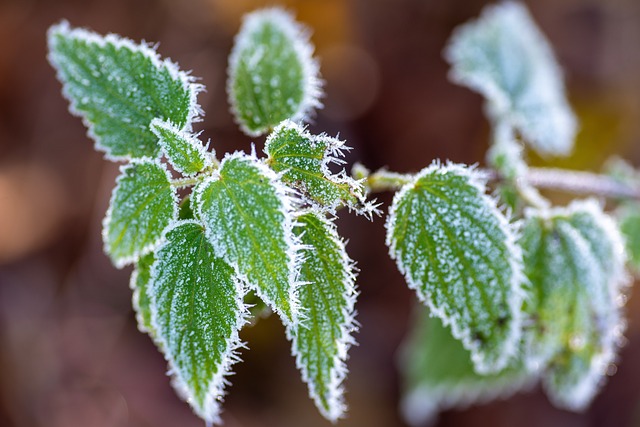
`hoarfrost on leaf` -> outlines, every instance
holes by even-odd
[[[298,225],[294,229],[304,247],[302,251],[303,259],[300,270],[300,280],[306,283],[299,290],[300,306],[304,319],[295,327],[287,331],[293,342],[293,352],[296,356],[296,362],[302,373],[303,380],[308,384],[310,396],[324,417],[333,422],[344,416],[345,410],[343,382],[347,375],[346,362],[348,349],[354,342],[351,332],[356,329],[354,305],[357,293],[355,287],[355,268],[345,251],[345,244],[339,236],[335,225],[321,213],[307,212],[297,218]]]
[[[164,353],[174,377],[174,386],[182,397],[189,403],[197,414],[209,423],[220,423],[220,403],[224,394],[225,378],[230,372],[231,365],[239,360],[236,351],[242,345],[237,333],[246,320],[247,312],[243,302],[243,291],[232,267],[215,255],[213,248],[206,238],[202,225],[194,221],[187,220],[178,222],[166,231],[163,243],[157,251],[157,258],[152,267],[149,288],[152,321],[161,349]]]
[[[157,157],[161,151],[156,137],[148,127],[154,118],[160,118],[171,122],[181,129],[190,128],[191,123],[198,118],[200,111],[196,98],[201,86],[194,83],[193,78],[178,69],[177,65],[167,60],[161,60],[156,51],[145,44],[137,44],[132,41],[112,34],[104,36],[79,28],[71,28],[66,21],[51,27],[48,34],[49,60],[56,70],[58,78],[63,84],[63,93],[70,102],[71,112],[82,117],[91,137],[95,140],[97,149],[106,153],[106,157],[113,160],[148,157]]]
[[[500,4],[487,6],[478,20],[463,25],[455,31],[445,52],[445,56],[452,66],[450,77],[455,82],[480,92],[487,99],[487,113],[493,122],[505,122],[519,131],[532,148],[543,155],[568,155],[572,150],[577,129],[576,119],[566,99],[561,72],[549,44],[532,19],[524,5],[518,2],[505,2]]]
[[[342,165],[343,150],[350,150],[343,141],[324,135],[312,135],[302,127],[288,120],[278,125],[265,141],[265,152],[268,157],[267,162],[270,167],[277,172],[282,174],[282,180],[289,185],[296,188],[314,204],[333,211],[341,204],[345,204],[357,210],[365,204],[365,190],[363,184],[346,175],[344,168],[339,174],[333,174],[329,168],[330,163]]]
[[[194,175],[211,165],[211,160],[202,143],[199,139],[187,132],[181,130],[176,126],[169,122],[158,119],[154,119],[151,123],[151,131],[158,137],[161,148],[174,168],[179,172],[185,175],[190,176]]]
[[[103,222],[103,238],[105,251],[111,258],[114,264],[119,268],[135,261],[140,257],[152,251],[158,243],[165,228],[177,217],[178,211],[177,197],[171,186],[169,174],[165,166],[157,161],[142,159],[121,167],[121,173],[112,194],[108,211]]]
[[[192,204],[196,217],[202,220],[206,226],[206,234],[217,255],[236,268],[237,272],[275,312],[279,314],[286,325],[296,324],[298,305],[297,289],[299,284],[297,276],[299,270],[298,241],[293,232],[292,196],[274,172],[254,157],[240,153],[225,156],[221,163],[218,175],[210,177],[196,186],[193,193]]]
[[[517,244],[514,227],[497,207],[494,200],[485,194],[485,188],[480,173],[460,165],[442,166],[435,164],[424,169],[395,196],[387,222],[387,243],[400,271],[404,274],[410,287],[416,291],[419,298],[429,306],[433,314],[441,318],[446,325],[450,324],[453,333],[471,353],[476,371],[480,373],[497,372],[504,368],[515,354],[521,326],[520,312],[523,295],[522,285],[523,281],[521,251]]]
[[[296,121],[307,120],[314,109],[320,107],[321,83],[319,77],[319,67],[313,56],[313,47],[309,40],[309,31],[294,20],[289,13],[279,8],[268,8],[253,12],[245,16],[243,24],[235,40],[235,44],[229,59],[227,91],[234,116],[243,131],[250,136],[256,136],[268,132],[285,119]]]
[[[428,309],[419,306],[415,316],[413,328],[402,349],[399,366],[404,378],[404,391],[401,403],[401,413],[409,425],[419,426],[427,424],[435,418],[439,411],[455,408],[462,408],[475,403],[482,403],[499,398],[506,398],[518,391],[531,385],[534,381],[525,369],[516,362],[499,373],[488,375],[479,375],[474,369],[470,354],[457,339],[453,337],[449,328],[443,325],[441,320],[436,317],[430,317]]]

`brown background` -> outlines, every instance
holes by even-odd
[[[96,153],[79,119],[70,116],[51,67],[46,63],[45,32],[50,25],[65,17],[74,25],[160,43],[159,52],[200,76],[208,91],[198,97],[207,114],[198,128],[219,152],[248,148],[251,140],[238,132],[228,111],[224,88],[227,56],[242,13],[267,3],[256,0],[65,0],[0,0],[0,426],[203,426],[170,387],[165,362],[147,336],[138,333],[130,306],[129,269],[116,270],[102,252],[101,222],[118,168]],[[485,2],[465,0],[316,0],[283,2],[311,27],[326,84],[325,108],[318,113],[311,131],[339,134],[355,148],[348,161],[360,160],[373,169],[386,165],[395,171],[416,171],[438,158],[467,163],[483,162],[488,130],[478,95],[449,83],[441,51],[453,27],[477,15]],[[570,98],[582,122],[576,155],[561,161],[532,158],[533,162],[597,170],[611,153],[618,153],[640,166],[640,3],[635,0],[542,0],[528,3],[535,18],[550,39],[566,72]],[[403,426],[397,411],[400,383],[395,366],[398,346],[405,333],[414,298],[386,254],[382,217],[372,222],[342,213],[339,228],[351,240],[347,249],[362,269],[359,279],[359,346],[352,349],[347,384],[350,413],[340,426]],[[296,370],[282,328],[274,317],[242,332],[251,350],[242,352],[244,362],[236,366],[223,416],[228,427],[329,426],[317,413]],[[502,402],[441,414],[438,426],[640,426],[640,341],[638,299],[632,296],[628,304],[629,326],[618,369],[589,410],[580,415],[554,409],[538,389]],[[379,196],[387,204],[390,194]]]

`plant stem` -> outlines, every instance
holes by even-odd
[[[627,184],[605,175],[588,172],[549,168],[528,168],[526,174],[516,179],[519,183],[540,189],[548,189],[577,194],[595,195],[610,198],[629,199],[640,200],[640,184],[636,186]],[[393,172],[383,169],[370,173],[362,165],[356,164],[353,173],[357,179],[362,179],[370,192],[396,191],[412,180],[412,175]],[[482,171],[489,180],[499,182],[503,179],[498,172],[492,169],[483,169]]]

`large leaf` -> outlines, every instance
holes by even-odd
[[[451,80],[480,92],[487,100],[488,114],[492,120],[507,123],[517,129],[531,146],[541,154],[568,155],[572,150],[577,127],[575,118],[565,97],[561,73],[550,46],[531,18],[525,6],[519,2],[505,2],[500,4],[487,6],[478,20],[465,24],[455,31],[444,54],[452,65]]]
[[[276,8],[269,8],[253,12],[245,17],[229,60],[229,73],[227,89],[233,113],[242,130],[249,135],[254,136],[266,133],[286,118],[296,121],[305,120],[313,110],[321,105],[318,99],[321,93],[317,62],[312,58],[313,48],[309,40],[309,32],[299,24],[284,10]]]
[[[296,356],[296,361],[304,380],[309,385],[309,392],[320,412],[328,419],[334,422],[343,416],[346,408],[342,383],[347,373],[345,363],[349,347],[354,343],[351,333],[355,329],[354,314],[354,305],[356,296],[354,264],[346,254],[344,242],[340,238],[334,224],[319,213],[307,212],[297,218],[298,226],[294,228],[305,248],[302,252],[303,257],[300,273],[300,280],[307,283],[300,288],[299,294],[301,309],[304,314],[304,320],[289,332],[293,340],[293,352]]]
[[[540,370],[549,367],[545,376],[545,384],[548,393],[556,405],[575,410],[583,409],[594,397],[610,363],[614,360],[618,343],[623,330],[620,309],[622,285],[626,282],[624,249],[621,237],[613,222],[594,200],[572,202],[567,208],[557,208],[542,212],[529,210],[521,241],[525,254],[525,272],[531,285],[530,298],[526,299],[525,309],[528,319],[524,334],[525,360],[531,369]]]
[[[105,249],[116,266],[120,267],[135,261],[141,256],[151,252],[158,243],[163,231],[177,216],[178,211],[177,198],[171,186],[169,173],[163,165],[154,161],[140,160],[122,167],[110,201],[110,205],[103,223],[103,237]]]
[[[182,131],[172,123],[158,119],[154,119],[151,123],[151,130],[158,138],[163,151],[174,168],[179,172],[188,176],[193,175],[201,171],[206,167],[211,166],[211,160],[200,140],[187,132]]]
[[[450,329],[444,326],[439,318],[429,316],[427,308],[421,307],[415,318],[413,329],[402,350],[400,362],[400,369],[404,377],[405,389],[401,405],[402,413],[406,421],[412,425],[425,425],[436,416],[439,411],[457,407],[463,407],[475,403],[483,403],[498,398],[505,398],[533,382],[533,378],[527,372],[518,362],[498,374],[480,375],[475,372],[470,353],[452,335]]]
[[[212,245],[207,241],[202,225],[190,220],[178,222],[166,232],[164,242],[157,252],[157,260],[153,265],[149,287],[152,321],[157,333],[157,339],[170,365],[171,370],[175,377],[174,386],[199,416],[209,423],[220,423],[220,404],[226,377],[229,373],[231,365],[238,360],[235,351],[241,344],[237,333],[245,321],[246,310],[243,304],[243,291],[232,267],[215,256]]]
[[[458,165],[441,166],[436,164],[423,170],[395,196],[387,223],[387,242],[391,254],[410,286],[431,309],[433,314],[443,319],[445,324],[450,324],[455,337],[461,339],[465,347],[470,351],[477,371],[481,373],[495,372],[505,367],[515,352],[520,334],[520,314],[522,298],[521,250],[516,244],[513,227],[495,205],[495,201],[486,195],[484,185],[474,171]]]
[[[298,267],[296,239],[292,231],[293,223],[289,196],[273,171],[253,157],[238,153],[223,158],[218,176],[211,177],[195,187],[192,201],[195,214],[205,223],[208,240],[212,243],[217,255],[236,268],[239,275],[246,278],[247,282],[268,305],[281,316],[285,324],[292,324],[297,315],[297,282],[296,278]]]
[[[347,176],[343,169],[339,174],[333,174],[329,169],[330,163],[343,164],[342,155],[342,150],[350,148],[344,146],[344,142],[324,135],[314,136],[300,126],[290,121],[284,121],[269,136],[265,144],[265,152],[268,156],[267,162],[272,169],[282,173],[282,180],[288,184],[299,189],[314,203],[334,210],[339,204],[346,204],[352,207],[356,207],[364,202],[365,194],[364,186],[359,182]]]
[[[83,29],[71,28],[66,21],[51,27],[48,33],[49,59],[58,72],[58,79],[63,83],[65,95],[70,102],[72,112],[82,117],[96,143],[96,148],[105,152],[109,159],[122,159],[159,156],[160,150],[156,137],[148,127],[154,118],[169,120],[181,129],[189,126],[200,111],[195,99],[201,86],[193,83],[193,78],[178,70],[176,65],[167,60],[162,61],[152,48],[144,44],[136,44],[130,40],[111,35],[104,37]]]

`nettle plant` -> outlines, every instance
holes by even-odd
[[[103,36],[62,23],[52,26],[48,35],[50,61],[56,70],[73,113],[82,117],[96,146],[110,160],[123,162],[103,225],[104,249],[117,267],[134,264],[131,284],[139,328],[150,335],[167,360],[176,390],[208,424],[220,422],[221,403],[231,366],[239,360],[239,330],[262,311],[271,310],[282,319],[300,372],[321,415],[334,422],[345,415],[344,383],[347,357],[355,329],[356,269],[333,222],[341,208],[372,218],[380,214],[377,204],[366,197],[373,191],[396,191],[386,222],[389,253],[421,302],[414,329],[403,348],[400,368],[406,380],[402,411],[408,423],[419,424],[443,409],[504,396],[540,381],[555,406],[577,411],[589,405],[616,359],[625,325],[621,311],[627,282],[624,231],[632,265],[640,265],[640,211],[637,173],[620,162],[606,175],[529,167],[525,160],[525,147],[547,156],[571,153],[578,124],[566,100],[561,74],[550,47],[521,3],[505,3],[487,7],[480,18],[457,29],[445,51],[453,81],[483,94],[493,135],[485,169],[435,161],[414,175],[381,170],[373,173],[356,164],[351,175],[331,170],[343,165],[344,141],[322,134],[312,134],[303,124],[320,105],[321,82],[308,31],[280,8],[259,10],[246,16],[229,60],[228,96],[238,126],[251,137],[267,134],[263,154],[238,152],[218,156],[192,127],[203,115],[196,98],[203,86],[168,60],[161,60],[154,48],[113,35]],[[541,187],[610,198],[616,214],[606,214],[602,201],[590,198],[556,208],[538,191]]]

